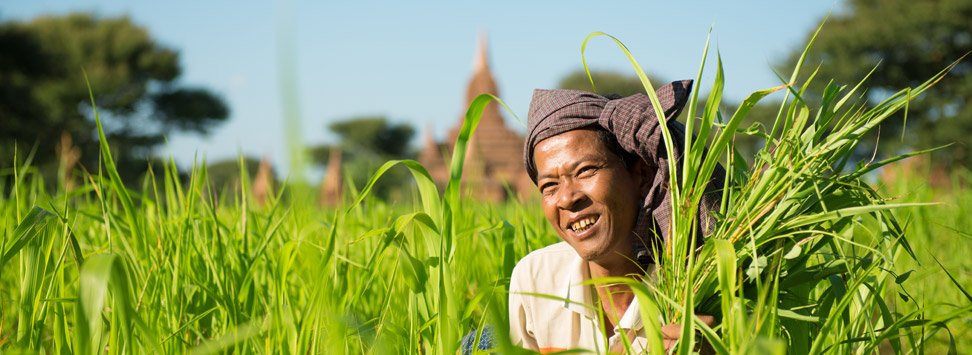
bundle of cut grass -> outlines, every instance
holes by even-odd
[[[892,264],[901,253],[914,258],[903,227],[891,210],[920,204],[890,203],[863,180],[872,170],[922,151],[877,162],[854,163],[851,155],[863,137],[907,106],[910,101],[944,78],[947,68],[918,87],[900,90],[873,107],[864,102],[863,81],[852,88],[826,81],[819,97],[806,97],[819,82],[812,72],[805,81],[798,81],[810,41],[789,80],[779,87],[753,92],[726,121],[719,113],[724,81],[721,59],[717,59],[715,78],[699,119],[687,118],[687,131],[697,135],[685,139],[682,160],[670,157],[672,208],[672,233],[662,250],[655,250],[659,266],[656,274],[645,283],[624,279],[594,280],[598,282],[622,282],[630,284],[639,298],[643,320],[660,318],[660,322],[644,321],[652,353],[663,353],[660,325],[670,323],[682,324],[682,336],[676,352],[685,355],[698,347],[700,333],[717,353],[875,353],[879,349],[903,352],[921,349],[925,341],[963,313],[972,310],[972,303],[954,306],[954,311],[935,319],[924,318],[921,312],[896,313],[893,297],[909,274],[894,274]],[[718,161],[727,163],[727,181],[715,231],[704,237],[696,216],[701,197]],[[755,126],[742,131],[739,125],[760,99],[775,91],[785,91],[785,97],[769,132]],[[759,134],[765,141],[751,167],[733,147],[736,134]],[[620,41],[600,32],[587,37],[607,36],[614,40],[628,57],[657,108],[661,107],[647,76]],[[718,325],[710,328],[695,318],[695,313],[717,315]],[[697,89],[687,106],[691,116],[700,103]],[[668,153],[674,151],[672,135],[662,123]],[[708,51],[707,45],[696,82],[702,77]],[[692,247],[702,237],[706,242],[698,249]]]

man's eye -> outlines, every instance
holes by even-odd
[[[546,195],[547,195],[553,192],[555,188],[556,184],[552,183],[545,183],[540,186],[540,190],[541,194]]]
[[[587,177],[592,175],[596,172],[597,168],[593,166],[586,166],[581,168],[578,172],[578,176],[581,177]]]

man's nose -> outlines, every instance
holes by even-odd
[[[578,203],[584,199],[584,195],[582,191],[576,188],[573,182],[565,181],[558,190],[557,208],[569,210],[575,207]]]

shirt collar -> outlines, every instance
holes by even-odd
[[[590,285],[585,283],[590,277],[590,270],[588,264],[581,259],[577,254],[568,266],[572,272],[568,273],[564,299],[564,308],[579,314],[587,318],[592,319],[596,317],[596,311],[590,308],[593,303],[592,290]],[[639,308],[639,303],[637,297],[635,297],[618,323],[616,328],[621,329],[630,329],[639,330],[642,326],[642,321]],[[654,270],[648,270],[650,274]]]
[[[617,327],[619,329],[627,329],[640,330],[642,324],[640,311],[639,306],[638,298],[634,297],[631,302],[626,311],[622,317],[619,321]]]

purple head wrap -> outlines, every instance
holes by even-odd
[[[623,149],[642,158],[649,168],[651,187],[643,198],[642,211],[639,215],[634,232],[641,237],[642,245],[651,240],[652,231],[667,239],[670,235],[671,219],[671,198],[667,188],[670,174],[667,154],[658,118],[648,96],[644,94],[638,94],[619,99],[612,100],[593,93],[573,90],[548,90],[536,89],[534,93],[528,116],[528,135],[525,142],[524,159],[527,171],[533,181],[537,183],[537,172],[533,158],[534,146],[544,139],[576,129],[597,128],[605,130],[613,135]],[[674,119],[682,109],[692,88],[692,80],[684,80],[670,83],[656,90],[664,115],[664,121],[672,134],[676,159],[681,160],[681,150],[684,144],[685,127]],[[699,221],[705,232],[711,232],[714,222],[711,212],[719,209],[719,193],[706,193],[699,207]],[[716,192],[722,188],[724,171],[718,166],[707,188],[707,192]]]

